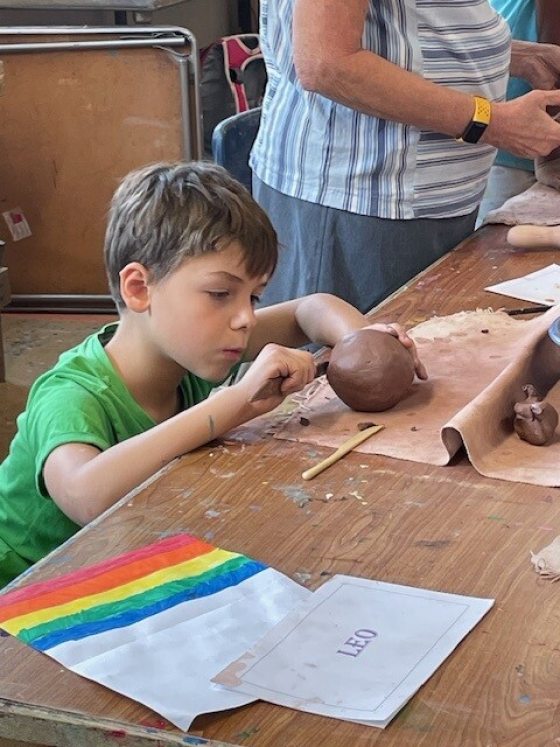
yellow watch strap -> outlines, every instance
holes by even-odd
[[[486,98],[479,96],[474,96],[474,112],[471,120],[461,135],[455,138],[460,142],[473,144],[478,142],[490,121],[491,117],[491,102]]]
[[[478,96],[474,96],[475,108],[472,120],[482,124],[488,125],[491,117],[491,105],[489,100],[483,97]]]

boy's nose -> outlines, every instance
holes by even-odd
[[[238,310],[238,311],[234,316],[232,320],[232,327],[239,329],[240,328],[253,328],[256,322],[255,311],[252,304],[249,303]]]

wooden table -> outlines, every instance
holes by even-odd
[[[198,717],[188,738],[144,707],[61,668],[59,664],[9,637],[0,638],[0,735],[61,745],[117,744],[121,745],[229,743],[259,747],[280,745],[361,747],[368,745],[403,747],[410,745],[539,747],[560,744],[560,587],[537,577],[530,563],[530,550],[538,551],[560,533],[560,491],[482,478],[463,457],[456,457],[450,466],[440,468],[382,457],[351,454],[309,483],[302,483],[301,472],[329,451],[273,439],[260,428],[248,432],[244,442],[212,444],[184,457],[77,536],[28,574],[25,582],[42,580],[138,547],[171,533],[189,532],[258,558],[314,589],[336,572],[386,581],[496,599],[495,606],[384,731],[259,703],[222,714]],[[433,315],[480,307],[517,307],[524,303],[481,291],[485,285],[524,274],[556,261],[554,252],[517,250],[505,244],[505,227],[485,227],[374,311],[375,318],[398,321],[410,326]],[[350,494],[358,489],[367,502],[365,506]],[[326,503],[325,492],[335,495]]]

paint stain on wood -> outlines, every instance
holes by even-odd
[[[414,547],[425,547],[429,548],[440,549],[447,546],[452,542],[449,540],[420,540],[414,543]]]
[[[281,491],[285,496],[291,500],[300,508],[304,507],[312,500],[312,496],[306,491],[296,486],[284,485],[280,486],[273,486],[273,489]]]
[[[259,732],[259,727],[251,727],[234,735],[234,739],[240,741],[247,739]]]

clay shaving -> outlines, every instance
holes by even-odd
[[[536,572],[541,576],[550,580],[555,581],[560,580],[560,535],[554,539],[552,543],[547,546],[537,553],[531,552],[531,561]]]

